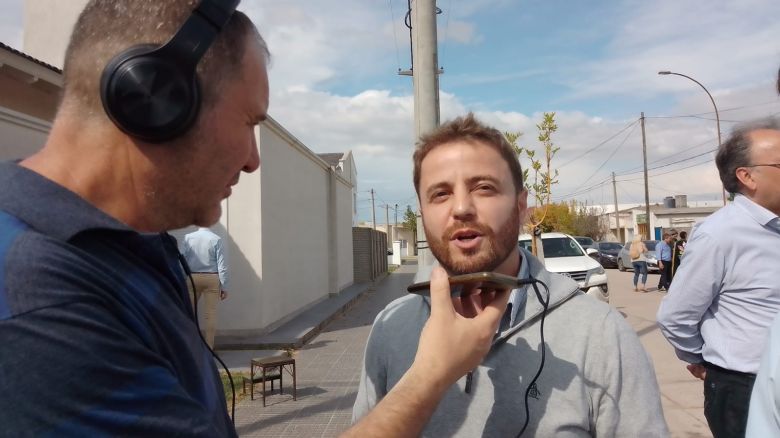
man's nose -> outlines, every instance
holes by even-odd
[[[453,218],[458,220],[465,221],[474,218],[475,212],[473,200],[469,193],[464,193],[459,195],[457,193],[455,196],[455,203],[453,207]]]
[[[242,170],[245,172],[249,173],[253,172],[258,169],[260,165],[260,161],[259,150],[254,132],[252,136],[252,141],[250,155]],[[253,131],[257,132],[257,128]]]

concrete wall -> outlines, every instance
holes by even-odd
[[[230,299],[221,304],[218,333],[227,335],[258,334],[265,332],[288,320],[315,303],[353,283],[351,220],[352,202],[351,185],[277,123],[270,119],[259,128],[259,146],[262,163],[259,171],[249,175],[244,174],[229,200],[223,218],[230,241],[231,284]]]
[[[387,235],[383,232],[374,230],[370,228],[356,227],[352,228],[353,242],[354,277],[356,282],[365,282],[374,280],[381,274],[387,271],[388,258],[387,255]]]
[[[24,22],[23,45],[22,51],[34,57],[59,68],[63,66],[64,54],[72,31],[73,25],[86,4],[88,0],[25,0],[24,7]]]
[[[0,106],[0,161],[24,158],[32,154],[41,148],[45,142],[50,128],[50,124],[44,120],[36,119],[14,111],[9,110]],[[4,90],[0,86],[0,95]]]

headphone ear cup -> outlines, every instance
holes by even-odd
[[[139,45],[124,51],[112,59],[104,69],[101,79],[101,99],[106,113],[119,129],[132,136],[148,142],[157,143],[171,140],[181,135],[191,127],[197,116],[200,105],[200,92],[195,70],[188,71],[180,67],[174,60],[162,56],[156,45]]]

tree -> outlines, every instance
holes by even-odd
[[[595,240],[602,240],[605,235],[605,231],[601,225],[598,214],[593,214],[583,205],[575,201],[568,202],[552,203],[548,206],[544,222],[539,226],[542,232],[551,232],[553,231],[566,233],[572,235],[590,237]]]
[[[535,201],[534,207],[531,211],[531,220],[527,226],[532,233],[544,223],[550,204],[552,186],[557,183],[558,170],[552,171],[551,166],[552,159],[560,148],[554,146],[551,135],[559,129],[555,121],[555,112],[545,112],[541,123],[536,125],[538,132],[537,140],[541,143],[544,153],[543,159],[536,159],[536,151],[526,147],[518,146],[518,139],[522,136],[522,132],[505,132],[504,136],[518,155],[519,160],[524,153],[531,163],[530,168],[524,169],[524,179],[526,188]],[[532,244],[533,253],[536,254],[536,239],[532,239]],[[531,169],[533,173],[533,181],[529,177]]]
[[[408,204],[404,213],[402,224],[405,228],[412,230],[414,240],[414,244],[415,252],[416,254],[417,240],[417,216]]]

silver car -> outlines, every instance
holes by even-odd
[[[658,265],[655,249],[659,241],[654,240],[643,241],[648,250],[646,254],[648,268],[648,272],[660,272]],[[632,262],[629,254],[631,242],[627,242],[619,252],[617,260],[618,269],[621,271],[625,271],[628,269],[633,270]]]

